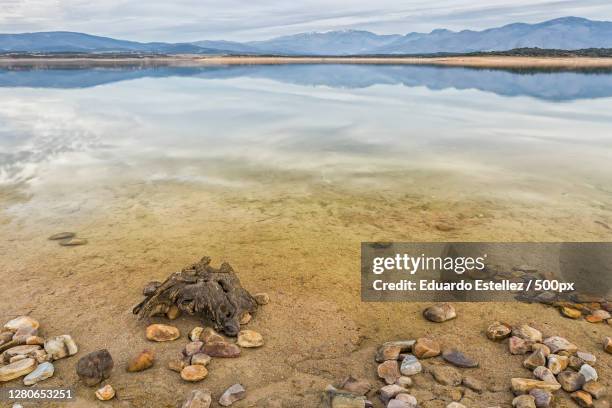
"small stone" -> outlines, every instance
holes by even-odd
[[[381,388],[380,387],[379,393],[379,397],[384,404],[386,404],[397,395],[406,391],[406,389],[395,384],[391,385],[388,385]]]
[[[166,317],[170,320],[174,320],[180,317],[181,313],[180,309],[175,305],[171,305],[166,313]]]
[[[222,395],[219,400],[219,404],[223,406],[230,406],[235,402],[244,399],[246,395],[246,391],[244,387],[240,384],[234,384],[225,391]]]
[[[561,384],[553,384],[548,382],[531,379],[521,378],[511,378],[511,385],[512,389],[515,394],[525,394],[529,392],[534,389],[541,389],[549,391],[555,391],[561,388]]]
[[[528,369],[533,370],[538,367],[546,364],[547,360],[542,350],[536,350],[523,362],[523,366]]]
[[[474,377],[470,376],[465,376],[462,381],[462,385],[468,388],[477,393],[481,393],[484,391],[485,387],[482,381]]]
[[[551,392],[539,389],[533,389],[528,394],[534,398],[536,408],[549,408],[552,406],[553,396]]]
[[[338,390],[329,384],[326,389],[330,402],[331,408],[364,408],[368,407],[367,403],[368,403],[364,396],[360,396]],[[281,404],[273,406],[276,408],[280,408]]]
[[[161,286],[162,282],[158,281],[152,281],[148,283],[147,283],[143,289],[143,295],[147,297],[153,295],[160,286]]]
[[[541,342],[543,338],[542,333],[538,330],[526,324],[524,324],[517,327],[513,328],[512,335],[523,339],[529,342],[536,343]]]
[[[395,383],[400,376],[401,376],[398,362],[395,360],[388,360],[378,365],[377,369],[377,373],[380,378],[384,379],[387,384],[391,384]]]
[[[139,372],[147,369],[153,366],[155,359],[153,351],[147,349],[143,351],[129,361],[126,370],[129,372]]]
[[[442,303],[431,306],[427,308],[423,311],[423,315],[426,319],[430,321],[439,323],[447,321],[456,318],[456,312],[454,308],[451,304],[447,303]]]
[[[383,344],[378,350],[375,357],[375,361],[381,363],[388,360],[397,360],[402,350],[400,346],[396,345]]]
[[[226,339],[218,333],[212,328],[211,327],[207,327],[201,332],[200,336],[200,340],[204,342],[205,344],[209,344],[221,342],[226,342]]]
[[[574,401],[581,407],[591,407],[593,406],[593,402],[592,398],[590,394],[584,391],[577,391],[573,393],[572,392],[571,396]]]
[[[93,386],[98,384],[104,380],[109,378],[114,365],[112,358],[108,350],[104,349],[90,353],[80,359],[77,364],[76,369],[77,374],[86,386]]]
[[[533,373],[536,378],[549,383],[554,384],[558,384],[558,381],[557,381],[555,376],[551,370],[546,367],[542,366],[538,367],[536,367],[533,372]]]
[[[189,357],[199,353],[204,345],[204,343],[200,341],[194,341],[185,345],[183,352],[184,355]]]
[[[443,385],[456,386],[460,385],[462,381],[462,376],[455,368],[447,366],[435,366],[430,369],[430,371],[434,378],[437,382]]]
[[[543,341],[544,344],[549,347],[551,353],[556,353],[560,351],[566,351],[573,355],[577,350],[577,346],[573,344],[564,338],[558,336],[554,336],[548,338]]]
[[[405,376],[411,376],[420,373],[422,370],[422,365],[414,355],[407,355],[403,360],[400,367],[400,373]]]
[[[418,338],[414,346],[413,352],[416,357],[420,359],[424,359],[433,357],[438,356],[441,352],[439,343],[429,338]]]
[[[44,362],[48,362],[51,361],[51,357],[43,350],[38,350],[34,352],[32,356],[39,364]]]
[[[371,384],[366,380],[362,379],[358,379],[350,376],[344,380],[340,386],[340,388],[353,394],[361,396],[365,396],[369,392],[371,388]]]
[[[10,361],[11,358],[18,356],[29,357],[33,357],[33,355],[37,350],[41,350],[39,345],[22,345],[20,346],[16,346],[9,349],[3,352],[2,356],[4,361]]]
[[[38,330],[39,326],[39,322],[36,320],[28,316],[20,316],[9,321],[3,326],[4,330],[14,333],[18,332],[18,331],[31,333]]]
[[[190,358],[186,357],[181,353],[179,353],[175,358],[171,359],[168,363],[168,368],[173,371],[179,372],[180,373],[186,366],[191,365],[190,362]]]
[[[599,399],[603,397],[607,394],[607,391],[605,386],[599,382],[595,381],[590,381],[583,385],[582,389],[592,395],[595,399]]]
[[[509,352],[514,355],[521,355],[525,354],[530,350],[530,346],[525,340],[515,336],[511,336],[509,340],[508,346],[509,348]]]
[[[252,315],[248,312],[244,312],[241,317],[239,323],[242,325],[247,325],[252,319]]]
[[[238,335],[236,344],[241,347],[246,348],[255,348],[260,347],[264,345],[264,341],[262,335],[256,331],[250,330],[241,330]]]
[[[512,404],[513,407],[518,408],[536,408],[535,401],[534,397],[530,395],[522,395],[513,399]]]
[[[194,354],[191,358],[191,365],[201,365],[206,366],[210,363],[211,359],[212,358],[208,355],[203,353],[196,353],[198,354]]]
[[[179,329],[173,326],[161,324],[151,324],[146,329],[146,338],[149,340],[159,342],[172,341],[177,339],[180,337],[180,333]]]
[[[108,384],[100,388],[95,392],[95,396],[100,400],[102,401],[106,401],[110,400],[115,397],[116,394],[114,389],[113,388],[110,384]]]
[[[181,408],[209,408],[212,402],[212,397],[210,393],[206,391],[192,390],[187,399],[182,404]]]
[[[189,334],[189,338],[192,342],[195,341],[200,341],[200,337],[205,328],[202,327],[194,327]]]
[[[413,383],[413,381],[410,377],[406,376],[401,376],[396,380],[395,384],[405,388],[411,387]]]
[[[554,375],[558,374],[562,371],[566,369],[569,363],[569,357],[555,354],[548,355],[547,367],[551,370]]]
[[[582,374],[572,371],[562,371],[557,375],[557,379],[563,389],[567,392],[573,392],[579,390],[586,383],[585,378]]]
[[[510,326],[504,323],[496,321],[489,325],[486,331],[486,334],[489,339],[495,341],[499,341],[504,339],[510,336],[512,330]]]
[[[585,379],[586,382],[593,381],[597,381],[598,379],[598,375],[596,371],[593,367],[588,364],[585,364],[580,367],[579,373],[583,375]]]
[[[533,343],[531,346],[531,350],[534,351],[541,350],[545,357],[548,357],[551,353],[549,347],[541,343]]]
[[[73,237],[73,238],[66,239],[62,240],[59,241],[59,245],[67,247],[78,246],[85,245],[89,242],[86,239]]]
[[[260,305],[266,305],[270,302],[270,298],[268,294],[266,293],[257,293],[254,295],[253,296],[256,302]]]
[[[189,365],[182,370],[180,374],[182,379],[186,381],[193,382],[200,381],[207,377],[208,372],[207,368],[202,365]]]
[[[610,337],[605,337],[603,343],[603,348],[607,353],[611,353],[612,355],[612,338]]]
[[[594,317],[595,316],[602,318],[603,320],[607,320],[611,318],[612,318],[612,317],[611,313],[605,310],[601,309],[597,310],[596,310],[591,313]]]
[[[206,344],[202,347],[201,352],[208,355],[212,357],[229,358],[235,358],[239,357],[241,353],[241,349],[235,344],[224,342],[222,343],[218,343]]]
[[[391,400],[387,406],[387,408],[417,408],[418,403],[416,398],[412,395],[405,393],[401,393],[396,395],[395,399]]]
[[[45,341],[42,337],[36,336],[27,336],[25,342],[26,345],[36,345],[43,346]]]
[[[44,362],[36,367],[36,369],[27,375],[24,379],[24,385],[29,386],[37,383],[47,379],[53,376],[54,372],[54,365],[48,362]]]
[[[478,367],[478,362],[467,356],[463,353],[455,349],[445,351],[442,355],[443,359],[448,362],[458,367],[465,368],[471,368]]]
[[[566,317],[573,319],[577,319],[581,317],[582,316],[582,312],[580,310],[566,306],[562,306],[560,309],[561,314]]]
[[[452,402],[447,405],[446,404],[446,408],[466,408],[466,406],[460,403],[456,402]]]
[[[597,323],[601,323],[605,320],[599,316],[593,315],[592,314],[586,316],[585,319],[587,322],[595,324]]]
[[[582,360],[582,361],[591,365],[596,363],[597,359],[596,358],[593,354],[585,352],[579,351],[577,351],[576,356]]]
[[[4,366],[0,366],[0,382],[4,382],[12,380],[21,377],[30,373],[35,370],[36,366],[36,361],[32,358],[26,358]]]
[[[48,237],[48,240],[60,240],[69,239],[74,237],[77,235],[73,232],[61,232],[52,235]]]

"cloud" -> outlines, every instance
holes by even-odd
[[[256,2],[237,0],[175,0],[171,2],[164,0],[106,0],[99,2],[80,0],[0,0],[0,26],[4,32],[63,30],[78,31],[121,38],[145,41],[188,41],[206,39],[254,40],[306,31],[324,31],[338,29],[365,29],[381,33],[405,33],[415,31],[430,31],[435,28],[464,29],[482,29],[514,22],[537,22],[552,18],[573,15],[598,19],[612,19],[612,3],[608,0],[490,0],[486,2],[474,0],[442,0],[434,2],[426,0],[377,0],[304,0],[297,2],[274,0],[263,0]]]

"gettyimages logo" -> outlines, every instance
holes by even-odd
[[[544,302],[567,300],[578,297],[591,299],[612,298],[612,243],[362,243],[362,301],[509,301],[514,300]]]

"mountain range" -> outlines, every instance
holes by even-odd
[[[565,17],[534,24],[516,23],[480,31],[465,30],[457,32],[439,28],[429,33],[411,33],[404,35],[380,35],[367,31],[355,30],[303,33],[260,41],[240,42],[207,40],[182,43],[153,42],[149,43],[121,40],[80,33],[60,31],[16,34],[0,34],[0,53],[140,53],[163,54],[190,54],[313,55],[392,55],[483,52],[512,50],[518,48],[533,48],[571,50],[594,48],[612,48],[612,22],[591,20],[577,17]]]

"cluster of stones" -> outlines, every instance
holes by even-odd
[[[532,371],[534,378],[511,378],[511,387],[516,397],[513,401],[513,406],[519,408],[547,408],[553,406],[554,392],[561,389],[570,394],[572,399],[581,407],[594,407],[594,401],[605,397],[607,393],[606,388],[598,380],[598,375],[595,368],[596,358],[593,354],[581,350],[574,344],[560,336],[544,337],[540,331],[526,324],[513,327],[501,322],[494,322],[487,329],[486,334],[489,339],[495,341],[502,341],[508,338],[508,348],[510,353],[514,355],[528,355],[523,363],[524,367]],[[609,345],[611,339],[607,338],[604,341],[604,351],[612,352]]]
[[[21,316],[7,322],[0,331],[0,383],[23,377],[23,385],[30,386],[52,377],[55,371],[53,361],[74,355],[78,352],[78,347],[70,335],[63,335],[45,339],[39,335],[40,325],[38,321],[28,316]]]
[[[553,303],[553,306],[557,307],[563,316],[572,319],[578,319],[582,318],[590,323],[603,323],[612,324],[612,317],[611,313],[612,309],[612,303],[605,302],[600,299],[581,299],[585,302],[578,303],[563,301]],[[592,300],[589,302],[585,300]]]

